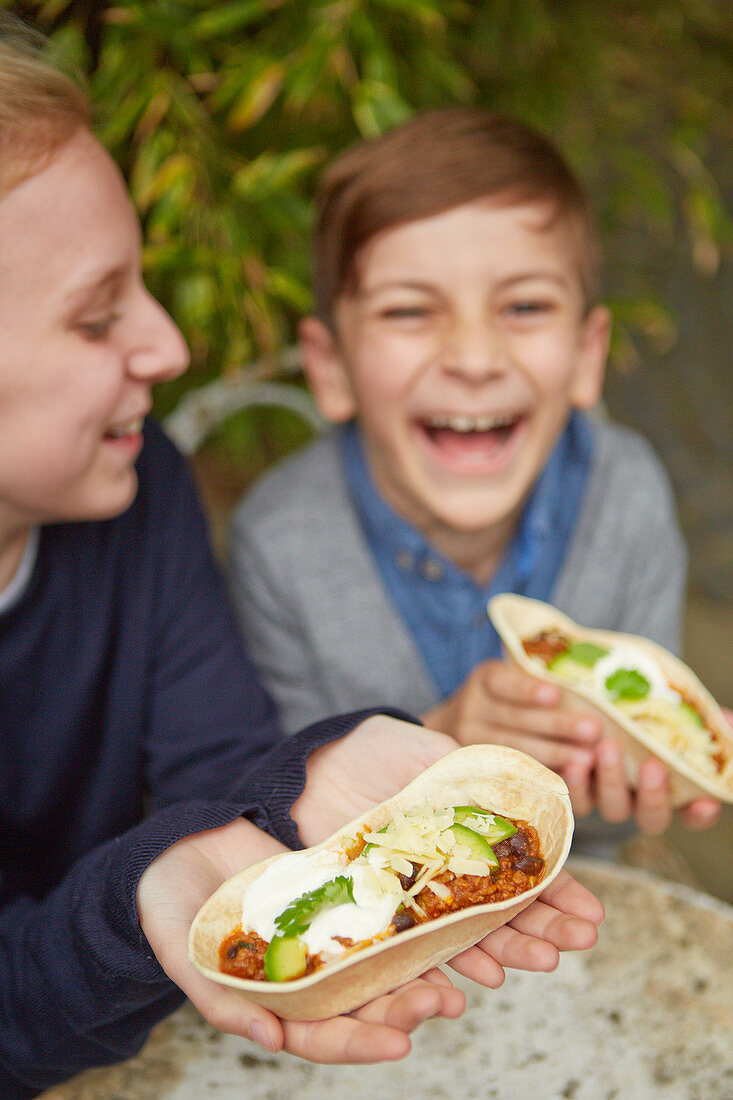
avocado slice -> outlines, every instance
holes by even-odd
[[[684,718],[693,725],[699,728],[705,728],[705,723],[703,717],[695,707],[683,699],[680,703],[680,710]]]
[[[498,866],[498,859],[491,846],[488,839],[461,823],[457,823],[452,826],[451,830],[456,839],[468,848],[473,856],[486,862],[492,866]]]
[[[486,824],[482,824],[480,834],[492,846],[513,835],[518,831],[513,823],[499,815],[493,814],[489,811],[474,806],[458,806],[454,808],[454,820],[458,823],[470,826],[474,823],[480,823],[482,819],[493,818],[491,825],[487,828]]]
[[[307,963],[307,952],[306,945],[298,937],[280,936],[274,936],[266,949],[264,957],[264,970],[266,979],[270,981],[285,981],[297,979],[305,974]]]

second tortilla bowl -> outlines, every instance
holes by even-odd
[[[420,803],[436,808],[470,804],[486,808],[505,817],[526,820],[537,829],[546,866],[542,880],[532,889],[505,901],[477,905],[445,915],[354,952],[302,978],[284,982],[245,980],[219,971],[219,945],[241,921],[243,890],[279,855],[260,862],[231,877],[201,906],[189,933],[189,957],[200,972],[213,981],[237,990],[254,1002],[289,1020],[319,1020],[345,1013],[388,992],[460,953],[517,915],[557,877],[569,854],[574,824],[568,791],[562,779],[530,756],[505,746],[473,745],[448,753],[392,798],[371,808],[314,848],[333,848],[366,829],[377,831],[390,820],[395,810],[408,810]]]
[[[682,806],[701,796],[711,796],[726,802],[733,802],[733,731],[716,701],[690,668],[662,646],[644,637],[607,630],[585,628],[548,603],[510,593],[500,593],[489,601],[488,613],[512,660],[535,678],[560,686],[563,706],[568,709],[592,714],[599,719],[605,735],[616,739],[623,745],[628,781],[634,785],[640,763],[650,756],[655,756],[669,768],[671,797],[674,807]],[[679,690],[692,701],[716,739],[723,758],[720,774],[716,776],[705,775],[691,763],[590,687],[565,682],[527,655],[523,643],[546,630],[610,648],[619,643],[626,643],[653,659],[671,686]]]

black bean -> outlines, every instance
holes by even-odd
[[[542,870],[543,862],[541,858],[528,855],[522,855],[516,861],[514,865],[516,869],[530,875],[537,874]]]
[[[396,932],[401,932],[415,925],[415,920],[411,913],[406,910],[401,910],[396,913],[392,922],[395,928]]]
[[[227,952],[227,957],[231,959],[237,955],[239,949],[239,945],[235,944],[230,947]]]
[[[418,865],[412,863],[412,872],[410,876],[399,874],[399,879],[404,891],[408,890],[414,883],[416,881],[418,869]]]
[[[515,853],[526,853],[529,848],[529,842],[526,834],[520,831],[518,831],[507,841]]]

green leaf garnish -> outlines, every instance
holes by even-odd
[[[650,692],[650,682],[640,673],[634,669],[618,669],[606,679],[605,684],[606,689],[615,701],[621,699],[634,700],[643,698]]]
[[[566,657],[581,665],[591,668],[596,664],[599,659],[608,654],[609,650],[589,642],[572,643],[564,653]]]
[[[300,935],[306,931],[317,914],[325,909],[354,901],[352,878],[338,875],[335,879],[312,891],[305,893],[290,903],[286,909],[274,919],[275,926],[286,936],[291,937]]]

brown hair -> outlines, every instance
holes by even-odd
[[[90,111],[85,89],[46,57],[46,43],[43,36],[34,32],[9,13],[0,13],[0,197],[43,167],[61,145],[71,138],[77,130],[90,125]]]
[[[324,173],[316,198],[317,218],[314,240],[314,287],[318,317],[332,327],[336,299],[357,289],[359,251],[371,238],[386,229],[440,213],[461,204],[492,196],[509,204],[544,202],[551,208],[551,221],[562,220],[568,227],[577,257],[586,310],[594,304],[598,293],[600,253],[594,222],[585,193],[556,147],[542,134],[517,120],[479,110],[454,108],[423,113],[378,138],[355,145],[336,159]]]

